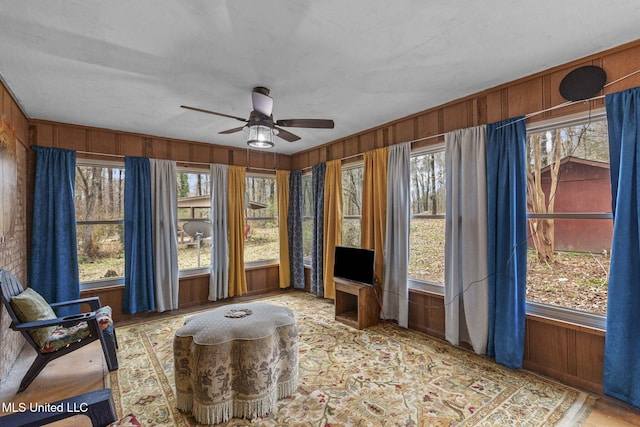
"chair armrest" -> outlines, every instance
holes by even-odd
[[[15,325],[13,329],[17,331],[37,329],[45,327],[56,326],[72,326],[83,321],[89,321],[96,318],[96,313],[92,311],[92,312],[85,313],[58,318],[35,321],[22,323]]]
[[[83,298],[72,300],[54,303],[49,304],[53,308],[61,307],[71,305],[77,305],[85,303],[89,305],[92,311],[95,311],[101,308],[99,297],[95,296],[96,297],[91,297]]]

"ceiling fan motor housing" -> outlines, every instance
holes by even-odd
[[[258,111],[254,110],[251,113],[246,126],[247,128],[252,126],[259,125],[267,127],[271,129],[277,135],[278,131],[274,125],[273,116],[267,116]]]
[[[266,96],[269,96],[270,91],[268,88],[260,86],[256,86],[258,87],[254,87],[252,91],[255,92],[260,93]]]

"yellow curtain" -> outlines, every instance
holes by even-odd
[[[361,248],[375,249],[375,274],[376,286],[380,286],[383,280],[384,243],[386,228],[387,179],[388,147],[385,147],[363,153],[364,159],[364,173],[362,203],[361,240]]]
[[[279,284],[280,288],[286,288],[290,286],[290,264],[289,255],[288,232],[288,227],[289,187],[289,183],[290,171],[276,170],[276,179],[278,203],[278,217],[279,239]]]
[[[244,234],[245,212],[245,193],[246,189],[245,168],[238,166],[229,166],[228,177],[228,193],[229,255],[229,297],[240,296],[247,293],[247,287],[244,263]]]
[[[324,294],[325,298],[335,299],[335,285],[333,279],[334,258],[335,246],[341,245],[342,239],[342,169],[340,160],[334,160],[326,163],[325,185],[324,192],[324,238],[323,253]]]

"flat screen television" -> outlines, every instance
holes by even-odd
[[[364,249],[352,247],[336,246],[335,249],[334,272],[334,277],[353,281],[369,285],[374,285],[374,279],[375,251],[371,249]]]

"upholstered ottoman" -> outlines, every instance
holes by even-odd
[[[174,355],[175,379],[178,409],[192,412],[197,422],[205,424],[217,424],[234,417],[253,419],[274,411],[277,400],[295,393],[298,383],[298,332],[292,310],[288,308],[259,302],[229,305],[187,318],[183,327],[176,331],[174,339]]]

